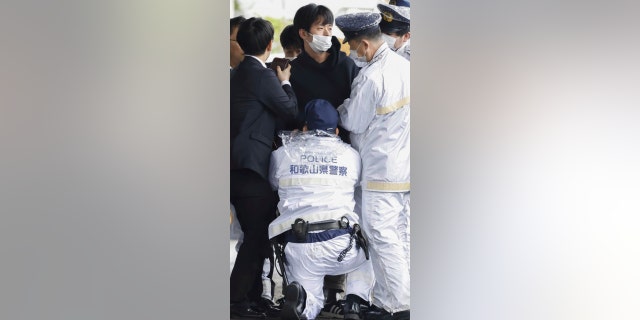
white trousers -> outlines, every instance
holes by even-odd
[[[320,312],[324,304],[323,284],[325,275],[335,275],[346,274],[346,294],[356,294],[365,300],[369,301],[374,279],[371,261],[366,259],[364,249],[356,249],[356,242],[354,238],[352,247],[341,262],[337,261],[339,254],[348,247],[350,235],[345,234],[326,241],[311,243],[288,243],[285,248],[285,258],[287,262],[285,267],[289,283],[296,281],[302,285],[306,292],[307,296],[305,308],[303,314],[309,319],[315,319]]]
[[[410,192],[377,192],[362,190],[362,227],[369,242],[372,263],[375,276],[375,284],[372,295],[372,303],[392,313],[410,309]]]

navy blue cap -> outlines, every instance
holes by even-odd
[[[352,13],[346,14],[336,17],[335,24],[342,31],[345,36],[343,43],[347,42],[353,38],[365,33],[370,30],[379,28],[378,26],[381,20],[381,15],[374,12],[359,12],[357,13]]]
[[[406,0],[390,0],[389,3],[391,5],[399,6],[404,7],[410,7],[410,1]]]
[[[329,101],[322,99],[313,99],[305,105],[305,116],[307,128],[310,130],[323,130],[334,133],[339,121],[339,115],[336,109]]]
[[[382,19],[381,24],[387,23],[398,22],[403,23],[410,24],[410,8],[408,7],[384,4],[377,4],[377,8],[381,11],[380,12]]]

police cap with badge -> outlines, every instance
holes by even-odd
[[[342,31],[345,37],[343,43],[345,43],[353,39],[355,39],[363,35],[379,30],[379,24],[381,20],[381,16],[379,13],[369,12],[359,12],[357,13],[352,13],[346,14],[336,17],[335,22],[336,26]]]
[[[405,4],[406,1],[391,1],[390,4],[383,4],[383,3],[376,5],[380,11],[381,19],[380,28],[383,33],[396,33],[401,32],[403,33],[409,31],[410,23],[410,8],[407,1],[407,6],[397,5],[391,4],[391,2]]]

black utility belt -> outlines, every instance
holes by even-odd
[[[301,218],[296,219],[292,225],[290,230],[285,233],[285,241],[297,243],[306,243],[324,241],[331,239],[341,234],[349,233],[350,227],[348,218],[343,216],[340,220],[336,220],[312,223],[308,222]],[[308,233],[311,231],[323,231],[318,233]]]
[[[356,249],[364,249],[367,261],[369,258],[368,245],[359,225],[355,224],[351,226],[347,217],[343,216],[340,220],[329,221],[327,222],[309,223],[303,219],[299,218],[291,225],[291,229],[283,233],[281,238],[285,245],[288,243],[312,243],[326,241],[342,235],[349,234],[350,236],[348,247],[339,254],[337,261],[342,261],[345,257],[348,251],[351,250],[354,240],[356,240]],[[320,231],[322,232],[311,233],[308,231]]]

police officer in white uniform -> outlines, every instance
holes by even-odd
[[[281,319],[315,319],[324,305],[323,280],[325,275],[346,274],[346,302],[344,312],[344,319],[361,319],[360,304],[368,304],[374,281],[373,271],[365,240],[360,229],[358,216],[354,212],[354,189],[359,179],[361,167],[359,154],[337,136],[338,114],[334,106],[324,99],[311,100],[305,107],[306,121],[305,131],[282,135],[283,146],[272,153],[270,166],[269,179],[273,188],[278,190],[280,200],[278,204],[279,215],[269,226],[269,238],[284,244],[284,266],[286,278],[290,283],[285,289],[285,302],[282,308]]]
[[[410,10],[408,1],[394,1],[393,3],[387,4],[382,3],[377,5],[381,15],[380,28],[382,33],[382,37],[390,48],[401,56],[410,61]]]
[[[366,319],[408,319],[410,311],[410,245],[410,97],[409,62],[392,51],[382,38],[378,24],[381,18],[379,13],[362,13],[340,15],[335,21],[359,59],[367,63],[353,81],[351,95],[338,109],[342,126],[351,132],[352,145],[361,154],[362,164],[361,186],[362,190],[361,210],[363,230],[369,241],[372,262],[376,280],[371,301],[373,305]]]

